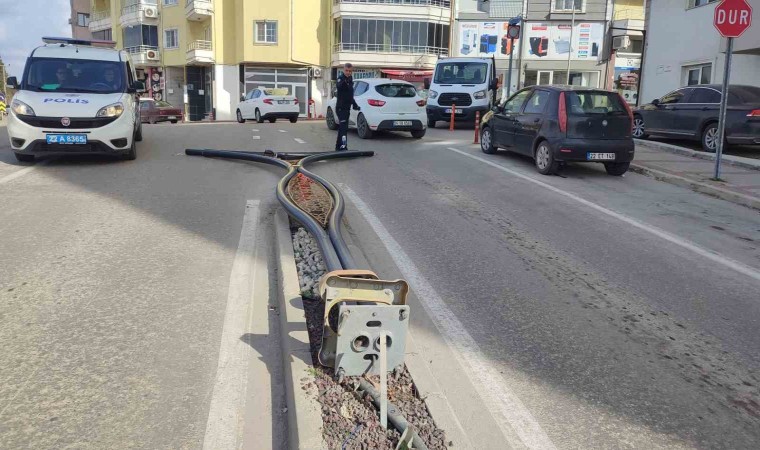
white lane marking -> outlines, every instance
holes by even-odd
[[[254,140],[260,140],[261,138],[261,136],[257,135],[253,135],[252,138]]]
[[[489,365],[473,337],[467,332],[464,326],[446,304],[369,207],[348,186],[340,184],[343,191],[364,217],[386,247],[393,260],[407,279],[428,314],[450,347],[459,356],[457,359],[501,430],[506,440],[512,440],[507,429],[513,429],[520,439],[522,445],[532,449],[552,449],[556,448],[539,424],[517,396],[506,385],[499,373]],[[511,442],[511,447],[520,447],[520,443]]]
[[[255,132],[259,132],[259,129],[253,129],[250,131]]]
[[[654,226],[642,222],[611,210],[529,176],[482,158],[451,147],[447,149],[467,157],[481,162],[522,179],[530,182],[582,204],[586,206],[630,225],[695,253],[708,259],[756,280],[760,281],[760,272],[752,267],[691,243]]]
[[[0,184],[8,183],[27,174],[31,172],[38,167],[45,165],[50,161],[46,160],[37,163],[35,165],[18,170],[0,179]]]
[[[281,130],[277,130],[282,133],[287,133],[287,130],[285,130],[279,129]]]
[[[245,403],[249,364],[248,357],[250,349],[240,338],[246,333],[249,321],[249,311],[253,290],[253,270],[256,248],[255,244],[259,218],[259,200],[247,200],[244,218],[237,251],[233,263],[229,282],[228,295],[217,369],[205,434],[203,450],[236,450],[241,446],[243,430],[243,415]]]
[[[307,142],[302,139],[298,138],[294,138],[295,141],[300,144],[304,144]]]

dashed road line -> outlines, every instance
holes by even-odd
[[[257,135],[253,135],[252,138],[254,140],[260,140],[261,138],[261,136]]]
[[[304,144],[307,142],[302,139],[298,138],[294,138],[295,141],[300,144]]]
[[[281,130],[277,130],[281,133],[287,133],[287,130],[279,129]]]

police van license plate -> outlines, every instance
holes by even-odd
[[[47,144],[87,144],[87,134],[46,134],[46,140]]]
[[[394,121],[393,124],[393,126],[404,127],[412,126],[412,121]]]
[[[591,161],[598,160],[615,160],[615,153],[589,153],[591,152],[587,153],[587,160]]]
[[[462,114],[463,112],[463,110],[458,108],[455,110],[455,114]],[[448,108],[443,111],[447,114],[450,114],[452,111],[452,109],[450,108]]]

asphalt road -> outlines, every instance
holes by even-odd
[[[760,221],[758,212],[631,173],[622,178],[608,177],[599,166],[570,165],[559,178],[538,176],[528,159],[507,153],[486,156],[470,144],[472,131],[431,130],[422,141],[394,133],[367,142],[349,134],[350,148],[377,151],[375,158],[317,164],[313,170],[353,192],[374,214],[368,218],[349,200],[347,214],[348,230],[374,268],[384,277],[409,276],[377,237],[375,222],[380,222],[476,342],[487,364],[497,371],[556,448],[757,448],[760,443]],[[185,147],[319,151],[332,149],[335,136],[319,122],[293,123],[146,126],[136,162],[118,162],[101,159],[59,159],[43,163],[0,186],[0,343],[0,448],[199,448],[203,440],[218,358],[232,266],[247,200],[260,200],[264,218],[277,206],[272,190],[280,174],[276,169],[247,163],[190,158],[180,154]],[[7,150],[0,147],[0,179],[27,169],[12,162]],[[418,298],[411,302],[416,314],[422,314]]]

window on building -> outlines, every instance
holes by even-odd
[[[113,40],[112,35],[112,29],[108,28],[103,30],[97,31],[92,33],[93,39],[98,40],[102,40],[111,41]]]
[[[552,0],[552,12],[571,12],[574,10],[577,12],[582,12],[584,6],[585,0]]]
[[[692,8],[706,5],[714,2],[718,0],[688,0],[687,8]]]
[[[174,6],[178,4],[178,0],[163,0],[163,6]]]
[[[371,52],[416,53],[446,55],[448,51],[449,41],[449,25],[438,24],[416,21],[398,20],[346,19],[335,20],[335,43],[336,51],[356,51]]]
[[[179,47],[178,29],[164,29],[164,49],[174,49]]]
[[[685,80],[684,84],[688,85],[709,84],[711,81],[712,64],[703,64],[705,65],[693,66],[687,66],[683,68],[683,73]]]
[[[547,85],[568,84],[568,80],[567,71],[563,70],[526,70],[524,86],[541,85]],[[595,88],[599,87],[600,72],[596,71],[582,72],[570,71],[569,84],[573,85],[590,87]]]
[[[260,43],[277,44],[277,21],[257,21],[255,24],[255,42]]]
[[[123,27],[123,39],[125,48],[143,46],[158,47],[158,27],[154,25],[139,25],[135,26]]]
[[[90,14],[86,13],[77,13],[77,26],[83,27],[87,27],[89,26],[90,18]]]

